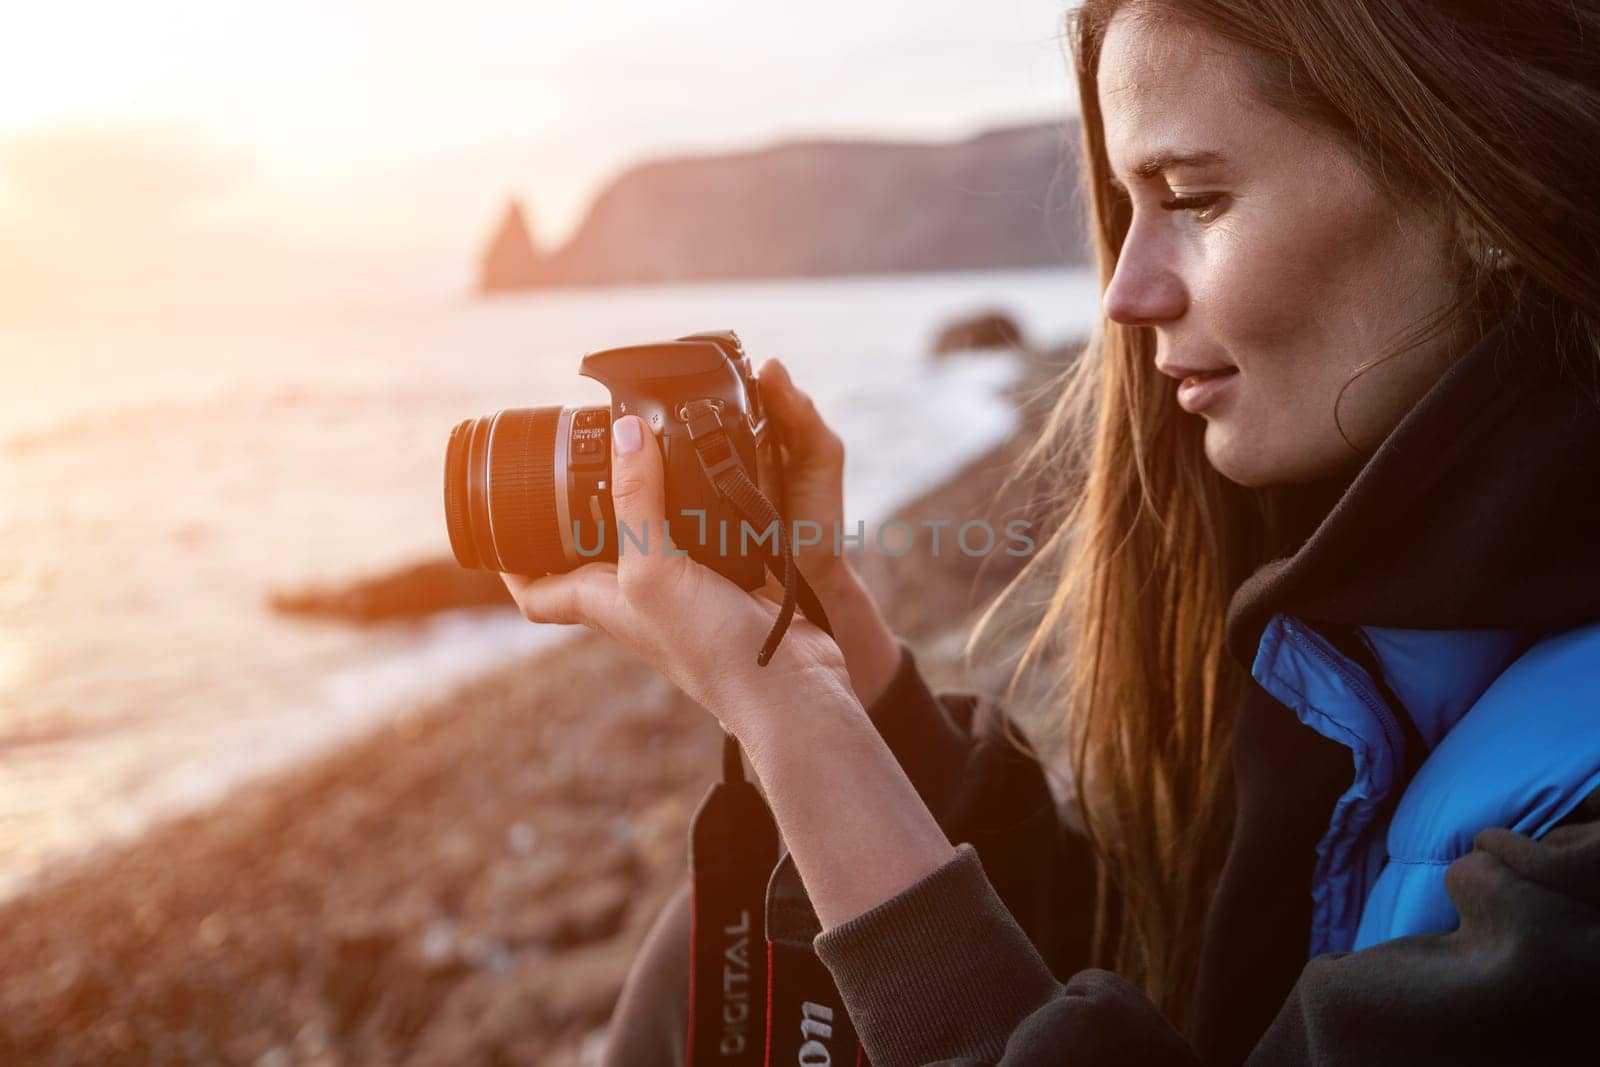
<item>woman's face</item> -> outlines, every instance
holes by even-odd
[[[1331,134],[1297,123],[1256,98],[1239,47],[1211,35],[1173,25],[1153,25],[1123,13],[1109,26],[1097,75],[1110,170],[1132,200],[1132,223],[1104,301],[1104,314],[1119,323],[1150,326],[1156,335],[1156,368],[1179,381],[1176,403],[1206,421],[1204,440],[1208,461],[1224,476],[1247,487],[1306,482],[1348,468],[1357,455],[1340,431],[1365,452],[1373,449],[1439,376],[1453,353],[1453,339],[1438,339],[1370,369],[1339,395],[1361,366],[1394,350],[1412,327],[1452,298],[1454,227],[1443,213],[1393,202]]]

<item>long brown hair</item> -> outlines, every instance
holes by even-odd
[[[968,647],[969,656],[1020,603],[1031,628],[1007,694],[1014,703],[1024,691],[1054,711],[1081,817],[1100,860],[1095,960],[1138,982],[1179,1026],[1186,1025],[1205,917],[1232,831],[1231,730],[1248,676],[1224,649],[1224,612],[1234,588],[1264,561],[1294,549],[1282,490],[1246,490],[1218,476],[1202,452],[1203,423],[1176,410],[1173,383],[1155,372],[1153,332],[1100,319],[1082,356],[1050,386],[1059,393],[1043,429],[1012,478],[1049,485],[1050,536],[981,620]],[[1112,277],[1132,212],[1111,184],[1096,85],[1101,42],[1114,13],[1178,20],[1245,46],[1262,98],[1294,117],[1314,123],[1351,147],[1374,180],[1397,197],[1423,196],[1458,209],[1483,241],[1507,251],[1513,269],[1491,270],[1462,245],[1459,301],[1419,326],[1402,350],[1437,336],[1475,336],[1487,322],[1537,291],[1553,301],[1568,339],[1573,381],[1593,390],[1600,367],[1600,194],[1590,153],[1600,141],[1600,9],[1594,0],[1460,0],[1087,0],[1068,17],[1068,34],[1081,98],[1082,175],[1102,292]]]

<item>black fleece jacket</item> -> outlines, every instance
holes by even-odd
[[[875,1067],[917,1064],[1251,1064],[1600,1063],[1600,1040],[1586,1011],[1600,1004],[1600,792],[1539,841],[1500,829],[1485,829],[1446,876],[1461,926],[1449,934],[1400,938],[1362,951],[1307,959],[1315,846],[1351,773],[1350,751],[1314,733],[1252,682],[1234,733],[1237,826],[1208,918],[1190,1035],[1185,1040],[1132,984],[1104,970],[1082,969],[1093,882],[1088,852],[1062,825],[1032,830],[1029,844],[996,848],[990,794],[1014,795],[1018,776],[995,773],[1004,725],[999,712],[927,690],[908,651],[893,685],[870,711],[958,848],[956,857],[890,901],[815,938]],[[1453,366],[1365,464],[1295,553],[1264,566],[1235,592],[1227,623],[1229,651],[1248,667],[1265,621],[1282,611],[1319,623],[1451,629],[1526,626],[1553,632],[1600,618],[1600,410],[1563,379],[1557,354],[1567,324],[1537,301],[1502,322]]]

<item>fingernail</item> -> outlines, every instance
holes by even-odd
[[[641,447],[643,431],[641,421],[637,416],[630,415],[617,419],[613,425],[613,437],[617,452],[624,455],[634,453]]]

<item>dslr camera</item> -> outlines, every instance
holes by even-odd
[[[736,334],[728,330],[693,334],[672,341],[607,349],[583,356],[578,373],[601,383],[610,393],[611,405],[513,408],[459,422],[449,434],[444,471],[444,501],[450,544],[460,566],[533,576],[566,572],[593,561],[616,561],[619,551],[642,550],[647,539],[669,535],[674,546],[750,591],[762,585],[770,558],[789,556],[782,515],[780,455],[776,435],[764,412],[759,382]],[[611,491],[611,423],[627,413],[639,416],[659,440],[665,464],[666,530],[618,530]]]

